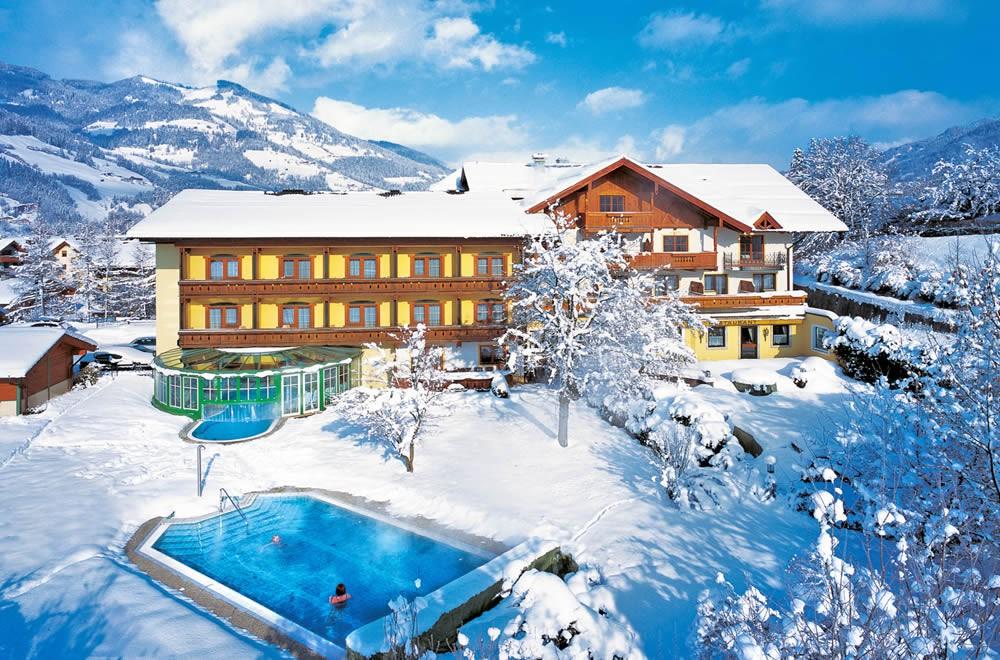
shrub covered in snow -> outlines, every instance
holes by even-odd
[[[905,338],[896,326],[889,324],[875,324],[859,317],[841,317],[836,323],[837,335],[831,344],[845,374],[864,382],[875,382],[884,377],[892,385],[915,374],[923,373],[926,367],[935,358],[933,349],[911,339]]]
[[[942,268],[939,264],[922,258],[904,236],[884,236],[864,245],[858,242],[849,241],[803,257],[796,262],[796,270],[819,281],[854,289],[867,291],[904,300],[919,300],[950,308],[963,307],[968,304],[968,281],[970,274],[967,266],[957,262],[949,269]]]

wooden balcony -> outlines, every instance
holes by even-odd
[[[786,262],[786,257],[784,253],[774,253],[768,254],[753,253],[736,255],[728,254],[724,254],[724,270],[780,270],[784,269]]]
[[[634,232],[647,232],[656,228],[655,221],[655,214],[651,211],[641,211],[637,212],[620,212],[614,213],[588,212],[583,215],[583,227],[585,231],[591,232],[613,230],[623,233]]]
[[[235,329],[181,330],[179,334],[179,347],[186,348],[277,347],[311,345],[340,345],[359,346],[369,342],[374,342],[389,346],[399,344],[392,335],[399,334],[399,327],[358,328],[340,327],[335,328],[287,329]],[[427,339],[433,342],[471,341],[492,341],[502,335],[507,326],[478,324],[459,326],[428,326]]]
[[[670,268],[683,270],[706,269],[716,269],[718,261],[716,252],[691,252],[681,253],[677,252],[655,253],[647,252],[629,256],[629,262],[632,267],[639,270],[649,270],[659,268]]]
[[[483,276],[479,277],[404,278],[340,279],[197,280],[181,280],[179,294],[183,297],[212,296],[258,296],[273,295],[286,296],[329,295],[333,294],[392,295],[411,293],[441,294],[458,294],[471,292],[486,293],[497,293],[503,290],[505,278]]]
[[[792,293],[769,294],[755,293],[749,294],[705,295],[681,296],[684,302],[697,306],[702,309],[710,309],[740,307],[787,306],[805,305],[806,301],[806,296],[804,292],[790,292]]]

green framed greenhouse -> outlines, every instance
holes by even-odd
[[[205,419],[235,421],[265,419],[312,414],[324,410],[336,395],[349,389],[359,382],[361,349],[346,347],[315,346],[280,349],[173,349],[156,356],[153,363],[154,390],[153,405],[163,411],[200,420]]]

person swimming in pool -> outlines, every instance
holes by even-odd
[[[335,593],[329,597],[329,603],[332,605],[341,605],[346,603],[352,596],[347,591],[344,583],[339,583],[336,588]]]
[[[271,544],[277,546],[283,545],[282,544],[282,540],[280,536],[281,535],[276,534],[272,536],[271,540]]]

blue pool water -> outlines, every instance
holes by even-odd
[[[269,429],[276,420],[224,421],[203,420],[190,433],[191,437],[201,440],[210,441],[229,441],[250,438],[261,434]]]
[[[387,603],[401,593],[410,598],[428,593],[486,563],[490,559],[308,496],[261,496],[245,510],[250,523],[246,525],[236,510],[196,523],[173,523],[155,543],[154,548],[337,644],[343,646],[345,637],[354,629],[390,613]],[[328,599],[339,582],[345,583],[352,598],[343,606],[329,606]],[[279,546],[270,542],[274,534],[282,538]]]

